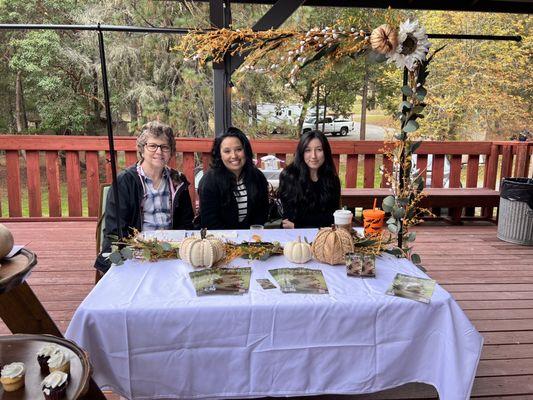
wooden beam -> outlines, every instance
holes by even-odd
[[[304,5],[309,6],[332,7],[359,8],[377,8],[386,9],[390,7],[394,9],[442,10],[447,11],[467,11],[488,12],[515,13],[530,14],[532,11],[532,4],[531,0],[491,0],[465,1],[458,0],[438,1],[431,2],[426,0],[307,0]],[[277,0],[234,0],[233,3],[258,4],[274,4]]]
[[[231,89],[230,85],[231,75],[231,62],[232,56],[226,55],[223,62],[219,63],[213,63],[213,86],[214,104],[215,126],[215,136],[219,136],[224,132],[232,125],[231,118]],[[231,11],[231,4],[230,0],[210,0],[210,21],[212,26],[216,28],[229,28],[232,22]]]

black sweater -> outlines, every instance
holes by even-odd
[[[283,211],[283,218],[289,220],[294,223],[295,228],[317,228],[331,226],[334,222],[333,213],[340,207],[340,182],[337,177],[335,181],[335,186],[329,197],[329,201],[325,204],[320,204],[318,200],[321,193],[325,190],[323,183],[320,179],[316,182],[311,182],[308,193],[312,196],[314,201],[302,201],[299,205],[289,192],[294,192],[287,186],[291,184],[287,176],[286,171],[283,171],[280,176],[280,182],[279,195]],[[310,203],[316,204],[312,207]]]
[[[211,168],[202,178],[199,185],[200,213],[200,227],[211,229],[247,229],[254,224],[265,224],[268,216],[268,186],[266,178],[255,166],[251,171],[249,180],[245,180],[245,184],[247,192],[247,217],[240,223],[238,219],[238,204],[232,191],[227,189],[229,186],[223,180],[232,178]]]
[[[122,236],[126,237],[132,234],[133,229],[141,230],[143,218],[142,213],[142,203],[144,196],[144,189],[140,178],[138,174],[136,165],[132,165],[120,173],[117,177],[117,181],[120,209],[120,221]],[[175,170],[170,169],[170,173],[171,183],[176,191],[172,205],[172,229],[193,229],[192,221],[194,216],[191,200],[188,189],[189,184],[184,175]],[[95,263],[95,268],[105,272],[110,266],[110,262],[102,257],[101,253],[107,253],[111,251],[111,240],[108,235],[118,236],[118,230],[116,221],[115,202],[113,188],[110,188],[106,199],[104,235],[101,252]]]

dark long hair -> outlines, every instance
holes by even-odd
[[[280,180],[279,195],[283,204],[289,204],[291,209],[296,209],[301,211],[321,209],[339,195],[334,193],[340,189],[340,182],[334,164],[330,145],[327,139],[322,132],[314,130],[303,134],[300,139],[293,162],[283,171],[284,179]],[[322,188],[318,197],[312,192],[312,182],[309,168],[304,159],[305,150],[312,139],[318,139],[321,143],[324,155],[324,162],[318,170],[318,178]]]
[[[245,134],[239,129],[235,127],[230,127],[220,136],[215,139],[211,153],[212,156],[211,167],[217,178],[217,183],[223,193],[227,194],[227,202],[231,200],[231,195],[236,188],[237,182],[236,176],[226,168],[222,160],[221,153],[221,145],[224,139],[231,137],[237,138],[243,146],[246,159],[241,175],[247,187],[251,182],[251,193],[248,193],[249,198],[254,198],[257,184],[256,172],[260,173],[254,165],[253,160],[253,153],[251,145]]]

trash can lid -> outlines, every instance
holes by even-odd
[[[513,201],[519,201],[527,203],[529,207],[533,210],[533,179],[529,178],[504,178],[501,185],[500,190],[500,197]]]

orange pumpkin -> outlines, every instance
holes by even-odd
[[[398,44],[398,31],[394,28],[387,24],[383,24],[372,31],[370,38],[370,43],[373,50],[381,54],[386,54],[397,48]]]

